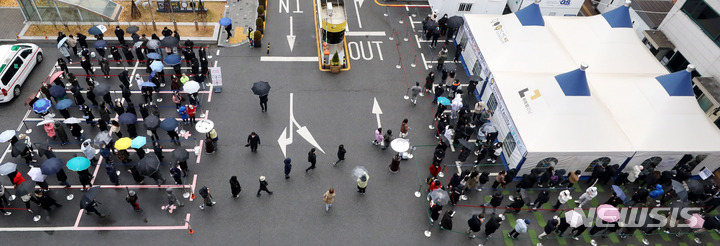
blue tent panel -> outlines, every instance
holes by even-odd
[[[610,25],[613,28],[632,28],[632,22],[630,18],[629,11],[629,7],[623,5],[613,10],[603,13],[602,15]]]
[[[670,96],[694,96],[692,88],[692,78],[691,73],[686,70],[682,70],[674,73],[658,76],[656,78],[664,88]]]
[[[577,69],[572,71],[555,76],[556,80],[560,86],[562,90],[566,96],[591,96],[587,80],[585,70]]]
[[[518,19],[523,26],[544,26],[544,21],[538,4],[534,3],[520,10],[515,13]]]

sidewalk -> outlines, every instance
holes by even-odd
[[[3,18],[2,23],[0,26],[0,41],[16,41],[17,36],[22,30],[24,26],[24,18],[22,13],[19,8],[0,8],[0,14]]]
[[[218,46],[231,47],[239,46],[247,43],[247,29],[250,27],[255,28],[255,21],[257,18],[257,14],[258,0],[229,0],[226,5],[224,17],[230,18],[232,20],[233,32],[233,37],[226,41],[227,35],[223,26],[218,41]]]

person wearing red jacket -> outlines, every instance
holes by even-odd
[[[188,115],[190,119],[191,124],[195,124],[196,122],[196,110],[195,106],[191,105],[186,105],[186,110]]]

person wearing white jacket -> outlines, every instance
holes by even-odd
[[[639,176],[643,169],[643,166],[639,165],[636,165],[631,169],[629,173],[628,180],[631,182],[635,182],[636,180]]]
[[[553,206],[554,211],[555,210],[559,209],[559,208],[562,204],[566,204],[568,201],[572,199],[572,197],[569,191],[570,190],[562,190],[559,195],[557,203]]]
[[[525,218],[527,219],[518,219],[516,220],[516,224],[513,230],[507,234],[509,238],[516,239],[522,233],[526,233],[528,225],[531,223],[530,219]]]
[[[586,191],[579,199],[580,200],[576,200],[575,203],[579,203],[578,208],[582,208],[583,205],[590,201],[597,196],[597,188],[595,187],[589,187]]]

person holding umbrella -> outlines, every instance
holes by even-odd
[[[63,38],[58,44],[57,47],[63,57],[68,60],[68,62],[72,63],[72,59],[70,56],[69,49],[68,51],[68,46],[66,43],[67,38]]]
[[[271,87],[268,82],[263,81],[259,81],[254,83],[251,89],[255,95],[258,95],[260,100],[260,104],[262,112],[267,112],[267,108],[268,94]]]
[[[94,213],[99,216],[103,218],[107,216],[99,212],[96,208],[99,205],[96,199],[93,198],[84,208],[86,210],[86,214],[89,214]]]

